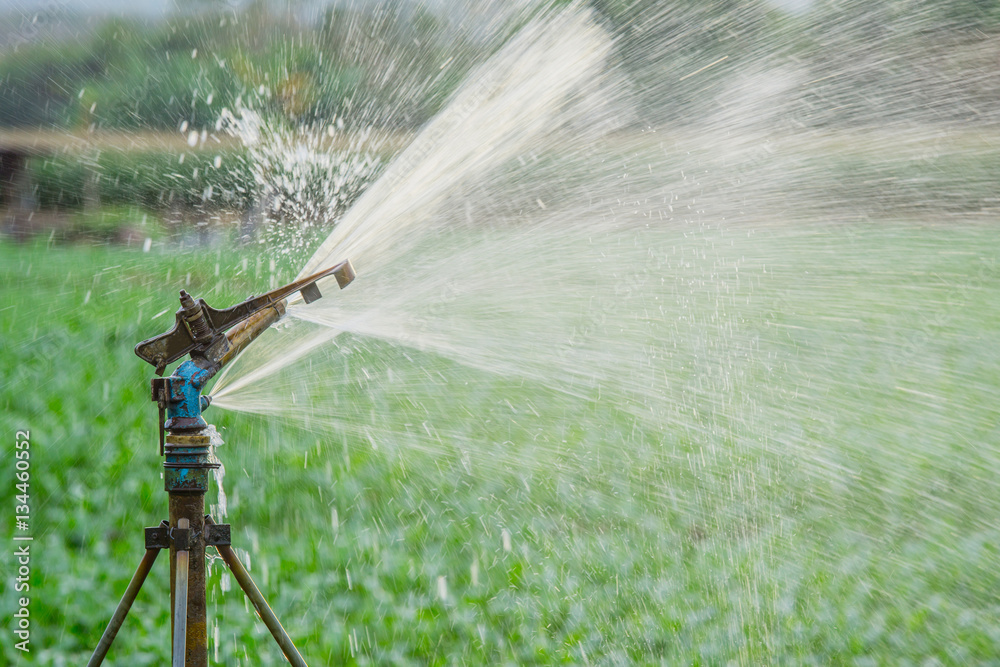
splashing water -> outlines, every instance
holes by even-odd
[[[715,610],[733,622],[714,642],[732,646],[743,663],[788,656],[781,647],[809,647],[809,630],[782,625],[804,605],[818,604],[815,618],[860,634],[868,623],[809,599],[811,571],[830,576],[828,590],[863,607],[884,579],[905,568],[913,583],[908,605],[977,580],[995,582],[993,553],[981,545],[995,539],[1000,506],[988,474],[1000,461],[994,408],[997,329],[989,311],[1000,283],[993,230],[967,221],[978,214],[956,204],[980,197],[976,178],[908,178],[912,166],[980,155],[989,148],[952,125],[914,126],[911,114],[843,132],[803,126],[804,105],[829,92],[827,80],[772,58],[746,64],[720,88],[712,111],[677,124],[643,128],[646,80],[621,74],[615,42],[589,12],[574,7],[531,22],[469,77],[447,105],[367,188],[302,268],[301,275],[350,258],[358,280],[342,293],[325,283],[323,301],[292,304],[285,322],[268,332],[222,375],[212,392],[215,406],[288,418],[325,435],[316,448],[329,458],[348,448],[369,447],[419,472],[437,469],[460,485],[477,479],[486,498],[518,498],[521,485],[541,523],[572,543],[579,531],[624,536],[625,547],[607,538],[622,570],[641,581],[653,607],[698,563],[718,561],[721,579],[701,580],[685,628]],[[683,90],[729,61],[693,61],[686,52],[664,66],[663,79]],[[988,622],[987,585],[969,584],[948,613],[968,610],[972,626]],[[684,551],[672,575],[644,570],[643,559],[670,549]],[[518,538],[502,527],[503,553],[519,549]],[[956,578],[943,583],[930,573],[949,562]],[[451,579],[440,578],[437,598],[455,597]],[[902,556],[916,544],[927,557],[921,566]],[[950,229],[927,223],[947,218]]]
[[[342,140],[343,122],[336,119],[329,124],[291,127],[276,118],[265,119],[259,112],[241,104],[234,112],[224,108],[216,127],[240,139],[247,149],[245,157],[257,188],[258,205],[250,214],[252,223],[261,227],[260,240],[284,254],[301,250],[316,223],[337,216],[352,200],[355,195],[378,170],[379,160],[375,153],[386,138],[362,131]]]
[[[748,297],[760,275],[739,274],[744,259],[724,249],[747,232],[720,228],[700,210],[687,176],[657,183],[672,153],[654,132],[623,139],[614,132],[634,116],[627,85],[609,65],[613,42],[587,12],[572,10],[530,25],[480,69],[351,209],[301,271],[303,275],[349,257],[361,276],[356,286],[309,307],[291,306],[291,323],[266,339],[222,377],[213,391],[215,403],[228,408],[294,416],[330,427],[364,432],[373,441],[394,433],[393,419],[360,426],[328,400],[335,380],[307,369],[297,377],[294,404],[277,399],[289,389],[266,378],[296,361],[339,350],[338,357],[374,338],[435,355],[424,369],[448,359],[485,374],[528,379],[579,399],[599,396],[652,428],[662,428],[703,401],[736,396],[717,409],[742,422],[752,418],[750,390],[739,382],[754,351],[752,338],[742,334],[733,307]],[[441,436],[424,427],[415,437],[436,443]],[[548,464],[548,455],[541,450],[529,459],[542,468]],[[667,382],[679,372],[694,374],[688,383]],[[630,176],[628,162],[645,175]]]
[[[218,467],[213,470],[216,492],[216,502],[210,506],[210,513],[216,521],[223,521],[228,513],[228,498],[225,489],[225,477],[226,471],[224,465],[217,455],[217,448],[225,444],[223,438],[214,425],[210,425],[205,430],[210,439],[210,462],[217,463]]]

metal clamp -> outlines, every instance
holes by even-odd
[[[145,549],[168,549],[170,545],[170,528],[167,521],[162,521],[160,525],[155,527],[149,527],[145,528]]]
[[[205,540],[206,546],[227,546],[231,545],[231,528],[230,524],[222,524],[210,523],[211,517],[207,514],[205,526],[206,530]]]
[[[197,537],[197,533],[193,535],[191,530],[188,528],[175,528],[170,528],[170,536],[173,542],[176,551],[188,551],[191,543],[195,541]]]
[[[204,534],[206,546],[213,545],[226,545],[230,544],[231,529],[229,524],[206,524],[204,531],[194,531],[190,529],[169,526],[168,521],[162,521],[159,526],[145,528],[145,549],[169,549],[172,543],[177,550],[189,550]]]

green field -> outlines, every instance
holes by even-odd
[[[714,378],[685,376],[717,348],[679,350],[678,374],[663,381],[687,387],[695,413],[656,428],[597,395],[569,403],[559,391],[510,378],[479,376],[472,391],[447,384],[417,388],[432,404],[435,427],[483,443],[469,453],[444,446],[434,450],[303,428],[290,421],[210,410],[205,416],[221,429],[233,542],[309,664],[1000,664],[1000,338],[1000,237],[991,226],[887,224],[765,229],[734,235],[707,262],[736,257],[750,277],[726,307],[726,322],[738,323],[741,356]],[[166,517],[147,367],[131,351],[136,342],[166,329],[180,286],[220,308],[268,286],[254,255],[225,250],[167,255],[117,247],[51,246],[44,243],[0,246],[0,381],[2,385],[4,572],[12,572],[14,431],[31,430],[31,654],[14,650],[9,618],[17,603],[10,575],[0,581],[4,664],[77,665],[86,662],[142,553],[142,529]],[[217,560],[209,577],[210,659],[226,665],[282,664],[281,655]],[[160,558],[105,665],[165,665],[169,657],[168,568]],[[397,419],[399,434],[410,428],[398,391],[358,380],[344,400],[358,401],[357,424]],[[402,353],[385,343],[358,346],[373,366]]]

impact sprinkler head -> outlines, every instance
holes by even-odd
[[[334,275],[341,289],[354,280],[355,274],[349,260],[224,310],[216,310],[182,290],[175,323],[170,331],[137,344],[135,354],[155,367],[161,377],[167,365],[190,353],[190,359],[178,365],[169,376],[152,379],[152,399],[159,407],[159,452],[165,459],[163,466],[163,487],[169,495],[169,520],[145,531],[146,554],[88,664],[100,667],[160,550],[170,550],[172,665],[207,666],[206,547],[215,546],[292,665],[306,664],[232,549],[232,534],[229,524],[217,524],[204,511],[210,471],[221,466],[213,451],[213,431],[201,416],[212,400],[200,393],[210,379],[266,329],[285,314],[286,299],[298,291],[307,303],[322,297],[316,281]]]
[[[215,310],[202,299],[196,300],[183,290],[179,291],[181,307],[177,312],[174,326],[167,332],[139,343],[134,350],[137,356],[155,367],[157,375],[162,376],[167,365],[190,353],[191,359],[178,367],[170,377],[152,379],[152,400],[157,403],[160,413],[160,449],[163,454],[165,431],[179,433],[196,431],[208,426],[200,414],[210,403],[210,398],[200,394],[207,382],[272,324],[278,321],[285,313],[288,297],[299,291],[307,304],[322,297],[316,281],[333,275],[342,289],[353,281],[356,273],[348,260],[335,266],[223,310]]]
[[[257,334],[282,316],[287,298],[298,291],[308,304],[322,297],[316,281],[333,275],[342,289],[352,282],[356,274],[349,260],[279,288],[258,297],[252,297],[241,303],[224,310],[215,310],[202,299],[196,300],[182,289],[180,293],[181,308],[177,311],[175,324],[170,331],[139,343],[134,350],[137,356],[154,366],[158,375],[162,375],[167,365],[190,353],[192,359],[201,358],[220,367],[236,355],[231,354],[234,332],[227,337],[226,331],[243,323],[237,330],[245,333],[247,321],[253,320],[259,327]],[[270,309],[277,312],[263,327],[264,318],[254,317]],[[253,340],[254,334],[243,346]]]

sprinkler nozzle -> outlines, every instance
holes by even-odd
[[[256,313],[226,334],[229,348],[220,361],[220,366],[225,366],[262,333],[285,314],[286,301],[282,300],[267,308]]]

